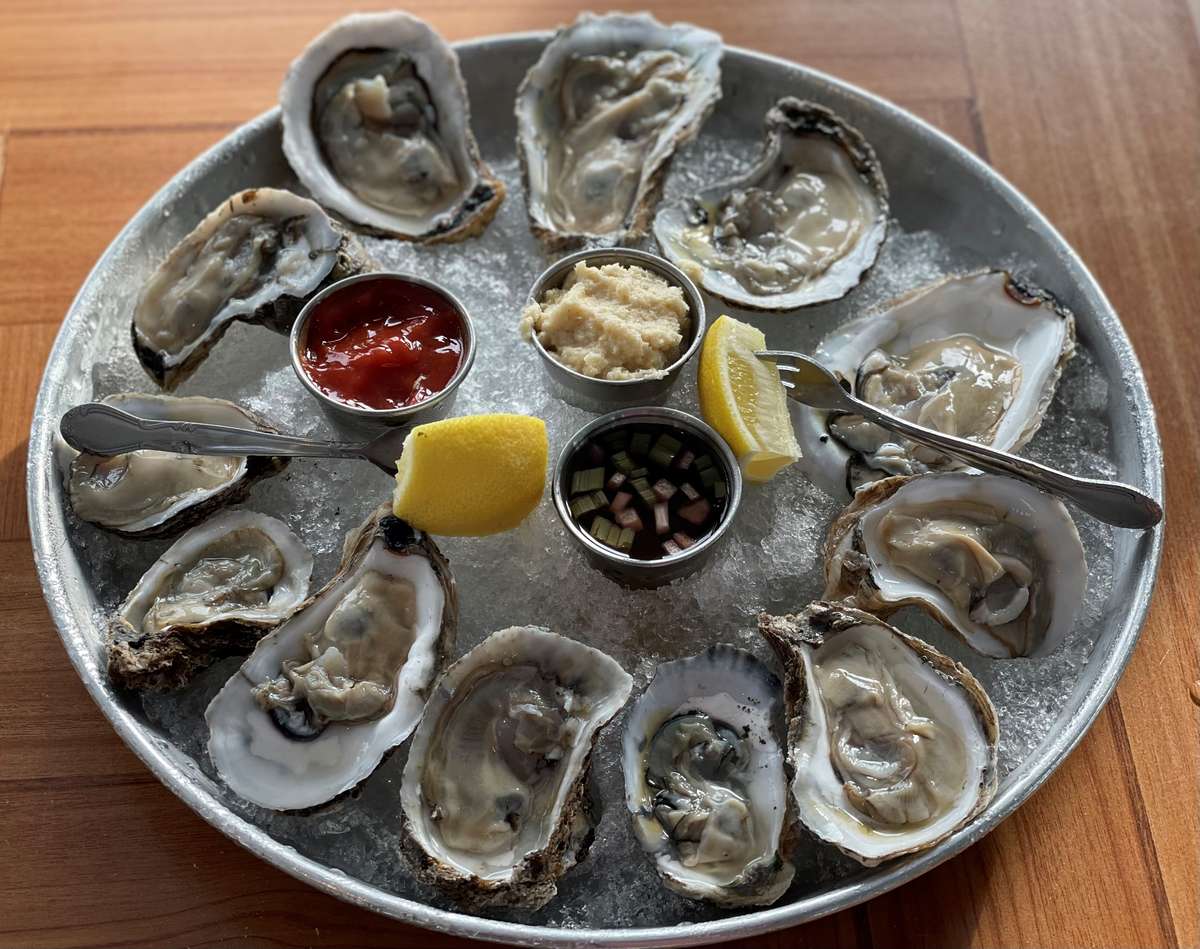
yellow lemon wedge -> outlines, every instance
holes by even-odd
[[[482,536],[515,528],[537,505],[544,491],[549,446],[544,421],[534,417],[510,414],[488,414],[452,418],[413,427],[397,465],[393,512],[420,530],[442,536]]]
[[[728,443],[738,459],[747,481],[768,482],[781,468],[798,460],[800,453],[788,411],[786,395],[775,365],[757,358],[754,353],[767,347],[764,333],[752,326],[722,315],[708,329],[701,349],[698,376],[699,401],[703,417]]]

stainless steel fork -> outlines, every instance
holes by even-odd
[[[1080,477],[965,439],[950,435],[909,422],[858,399],[849,393],[832,373],[813,358],[800,353],[778,350],[756,352],[757,357],[775,362],[789,397],[815,408],[856,414],[877,425],[912,441],[943,453],[981,470],[1021,479],[1043,490],[1068,500],[1098,519],[1118,527],[1148,529],[1158,524],[1163,518],[1163,509],[1156,500],[1128,484]]]

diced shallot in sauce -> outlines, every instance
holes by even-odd
[[[678,509],[678,516],[692,524],[699,525],[703,523],[708,517],[711,511],[711,506],[707,499],[700,498]]]
[[[669,517],[669,510],[667,502],[663,501],[656,504],[654,508],[655,529],[657,534],[662,535],[667,534],[671,532]]]
[[[609,507],[612,512],[617,513],[626,509],[632,500],[633,494],[626,492],[618,492],[610,503]]]
[[[632,529],[635,533],[641,531],[644,526],[636,510],[632,508],[626,507],[615,514],[614,518],[619,527]]]

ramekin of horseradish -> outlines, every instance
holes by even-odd
[[[740,467],[725,441],[703,421],[685,412],[664,407],[648,406],[616,410],[591,422],[571,437],[558,458],[552,485],[553,502],[567,532],[595,567],[627,587],[654,587],[693,573],[713,554],[733,520],[741,500],[742,482]]]
[[[475,357],[475,336],[468,312],[452,293],[430,280],[403,273],[377,272],[355,275],[330,285],[312,298],[301,311],[290,333],[293,371],[336,424],[365,432],[435,420],[449,415],[457,388],[470,369]]]
[[[642,405],[662,400],[677,380],[683,366],[698,350],[704,334],[706,318],[703,300],[694,283],[676,266],[652,253],[624,248],[579,251],[563,258],[546,269],[532,286],[520,322],[521,334],[534,345],[558,396],[573,404],[592,409]]]

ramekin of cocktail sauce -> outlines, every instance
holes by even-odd
[[[291,332],[292,361],[295,374],[335,421],[360,431],[436,420],[448,414],[457,388],[474,362],[475,337],[469,314],[452,293],[430,280],[405,273],[376,272],[353,276],[332,284],[313,297],[302,310]]]

